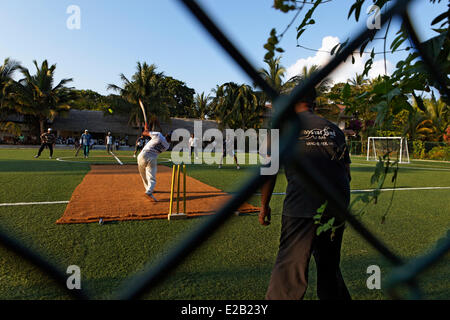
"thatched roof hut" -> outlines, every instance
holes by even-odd
[[[128,122],[128,116],[124,115],[106,115],[101,111],[77,110],[70,110],[66,116],[57,116],[51,125],[59,136],[68,137],[78,137],[86,128],[96,138],[102,139],[107,132],[111,132],[113,136],[123,137],[128,136],[130,143],[134,143],[135,140],[140,133],[140,128]],[[172,118],[170,121],[161,123],[163,133],[167,133],[178,128],[183,128],[188,130],[193,133],[195,121],[201,121],[203,132],[212,128],[218,128],[218,122],[211,120],[185,119],[183,118]]]

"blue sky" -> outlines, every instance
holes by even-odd
[[[57,78],[74,78],[73,86],[80,89],[91,89],[107,95],[106,87],[108,83],[120,84],[119,74],[132,75],[138,60],[154,63],[166,74],[182,80],[198,92],[208,92],[218,84],[230,81],[248,82],[248,78],[197,23],[177,0],[132,0],[128,1],[102,0],[2,0],[0,4],[0,26],[3,31],[0,43],[0,60],[10,56],[33,71],[32,62],[35,58],[39,63],[44,59],[57,64]],[[275,27],[280,31],[284,29],[294,13],[284,14],[272,9],[273,0],[200,0],[202,5],[258,68],[264,66],[263,59],[265,52],[263,48],[271,28]],[[343,40],[366,23],[365,8],[358,26],[353,19],[347,20],[348,9],[354,0],[335,0],[321,6],[316,13],[317,24],[311,27],[302,38],[301,44],[307,47],[326,49],[339,39]],[[296,47],[294,27],[284,37],[282,45],[285,50],[282,62],[292,76],[301,66],[324,62],[328,57]],[[430,38],[433,34],[428,23],[446,8],[446,2],[433,6],[426,0],[416,0],[411,12],[422,38]],[[81,10],[81,30],[69,30],[65,24],[70,15],[65,12],[70,5],[78,5]],[[333,78],[340,80],[350,77],[364,62],[364,58],[355,66],[348,66]],[[388,55],[390,71],[404,54]],[[378,63],[376,71],[384,72],[383,63]],[[398,29],[398,24],[394,24],[392,31]]]

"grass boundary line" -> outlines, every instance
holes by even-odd
[[[401,166],[400,164],[399,168],[402,169],[422,170],[427,171],[425,170],[432,171],[450,171],[450,168],[438,167],[431,167],[433,166],[428,167],[424,167],[406,166]],[[351,166],[355,165],[356,166],[370,167],[374,168],[374,165],[367,164],[363,163],[357,163],[353,162],[352,161]]]
[[[123,162],[111,151],[110,153],[120,165],[123,165]]]
[[[44,205],[63,204],[67,204],[70,202],[68,201],[48,201],[46,202],[29,202],[11,203],[0,203],[0,207],[15,206],[23,206],[40,205]]]
[[[48,202],[31,202],[9,203],[0,203],[0,207],[15,206],[21,206],[42,205],[65,204],[67,204],[70,202],[68,201],[56,201]],[[450,187],[413,187],[409,188],[395,188],[397,189],[391,188],[381,189],[380,192],[395,191],[408,191],[431,190],[445,190],[450,189]],[[351,190],[351,193],[360,193],[371,192],[376,189],[362,189],[360,190]],[[278,193],[273,193],[273,195],[287,195],[283,191]],[[257,196],[261,196],[261,193],[256,193]]]
[[[89,158],[90,161],[79,161],[65,160],[67,159],[71,159],[76,157],[59,157],[54,159],[57,161],[62,162],[79,164],[96,165],[113,165],[116,163],[114,162],[90,162],[95,160],[92,160],[92,158]],[[132,163],[130,162],[125,164],[130,165],[135,164],[134,162]],[[110,158],[109,156],[105,156],[105,158]],[[124,165],[123,163],[120,165]],[[95,158],[95,157],[96,156],[92,157]]]
[[[380,192],[397,191],[410,191],[431,190],[446,190],[450,189],[450,187],[413,187],[409,188],[392,188],[380,189]],[[351,193],[363,193],[372,192],[376,190],[377,189],[362,189],[360,190],[351,190]],[[280,192],[276,193],[271,194],[273,195],[286,195],[286,193],[284,192]],[[260,196],[261,196],[261,193],[257,193],[259,194],[254,194]]]
[[[450,164],[450,161],[443,160],[439,160],[421,159],[417,159],[410,157],[411,164],[412,162],[413,161],[430,162],[433,163],[445,163]],[[358,158],[367,159],[367,156],[365,155],[349,155],[352,157]]]

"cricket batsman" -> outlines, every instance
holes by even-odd
[[[143,148],[149,140],[148,138],[144,138],[144,137],[142,134],[136,141],[134,154],[133,155],[134,158],[136,158],[137,153],[140,153]]]
[[[146,191],[145,194],[151,201],[157,202],[156,198],[153,195],[154,189],[156,185],[157,163],[157,159],[160,154],[165,151],[169,149],[171,139],[170,136],[164,137],[161,132],[149,131],[147,129],[141,134],[145,137],[149,137],[150,141],[146,144],[137,158],[138,168]]]

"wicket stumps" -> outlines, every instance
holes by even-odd
[[[186,211],[186,164],[179,164],[177,165],[173,165],[172,172],[171,188],[170,197],[170,205],[169,209],[168,220],[179,218],[187,218]],[[180,187],[182,187],[183,210],[184,211],[180,212]],[[175,192],[176,192],[176,213],[173,213],[173,208]],[[183,178],[183,183],[181,186],[181,174]],[[176,186],[176,191],[174,190]]]

